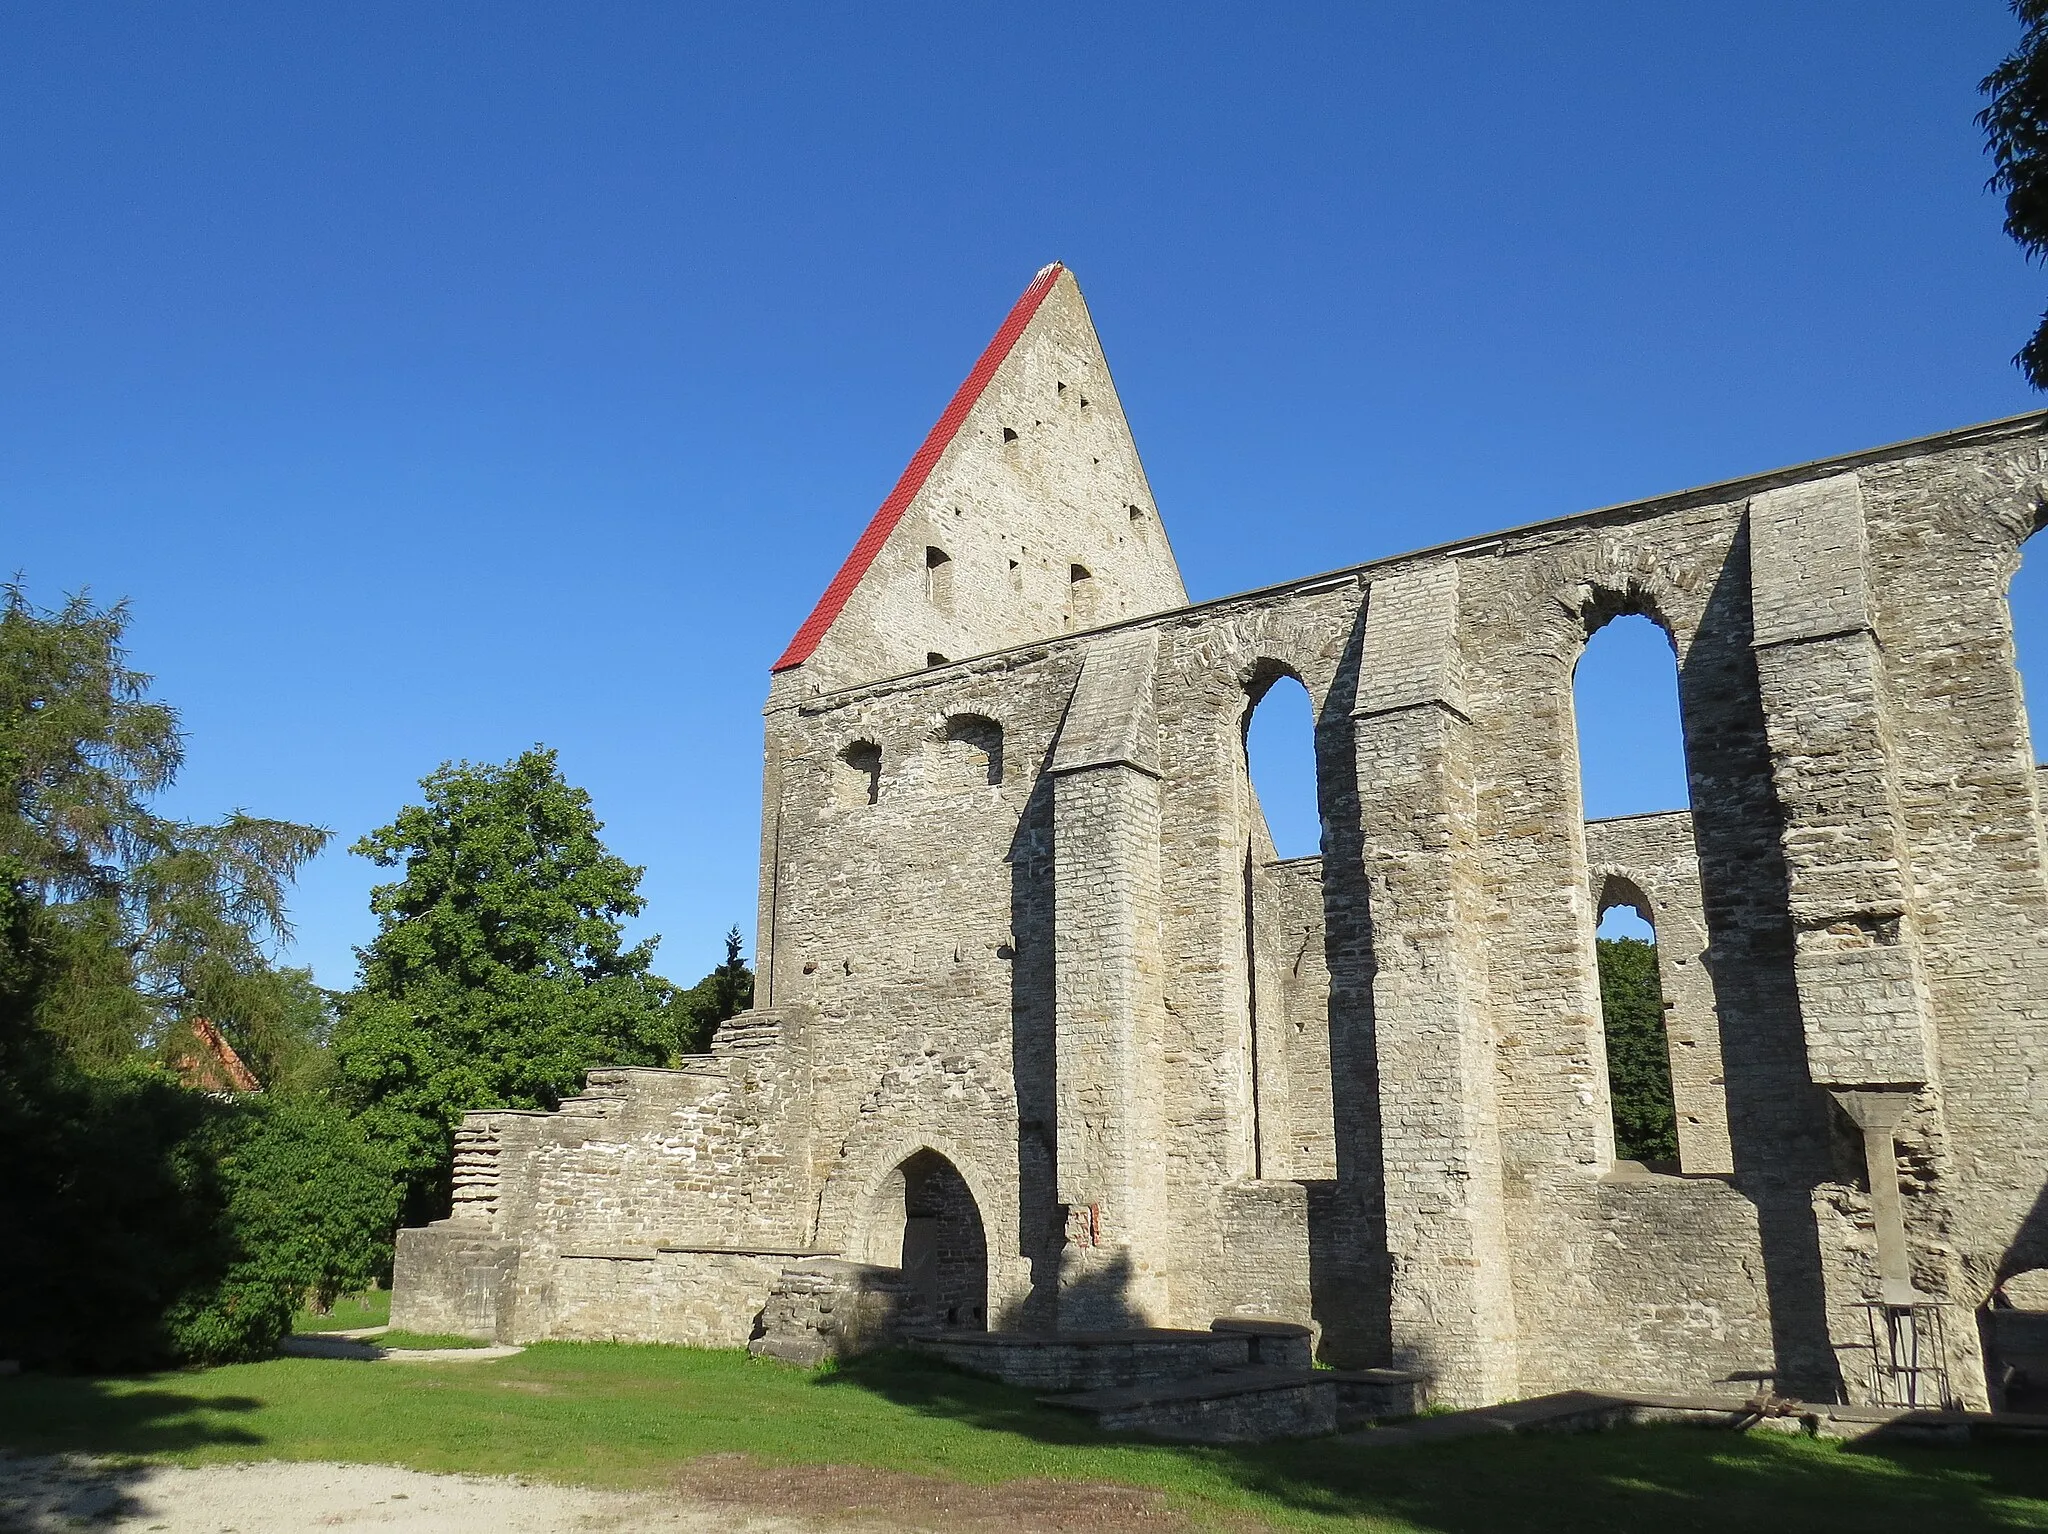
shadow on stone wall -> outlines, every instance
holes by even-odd
[[[1708,947],[1703,961],[1711,980],[1720,1024],[1734,1172],[1730,1182],[1756,1206],[1779,1390],[1814,1400],[1841,1400],[1842,1383],[1829,1336],[1813,1190],[1836,1176],[1826,1098],[1809,1075],[1794,970],[1794,937],[1788,910],[1790,880],[1779,843],[1783,817],[1776,797],[1752,638],[1747,527],[1733,540],[1678,678]]]
[[[2012,1411],[2048,1412],[2048,1306],[2041,1305],[2039,1297],[2048,1277],[2048,1187],[2038,1193],[2022,1227],[2001,1260],[1992,1298],[1976,1315],[1993,1407]],[[2036,1280],[2027,1294],[2015,1302],[2003,1285],[2023,1274]]]
[[[1047,756],[1036,764],[1034,783],[1007,856],[1011,886],[1011,961],[1012,1070],[1018,1117],[1018,1207],[1020,1244],[1031,1273],[1029,1294],[997,1323],[1006,1329],[1051,1330],[1057,1324],[1060,1255],[1065,1221],[1056,1197],[1055,973],[1053,875],[1053,785]]]
[[[1155,1325],[1134,1302],[1132,1271],[1128,1257],[1119,1251],[1100,1256],[1069,1251],[1063,1254],[1066,1269],[1058,1300],[1058,1329],[1063,1332],[1114,1331]]]
[[[1336,1179],[1304,1183],[1308,1198],[1311,1315],[1322,1331],[1318,1349],[1325,1362],[1352,1367],[1383,1366],[1391,1361],[1392,1339],[1374,982],[1376,972],[1369,887],[1365,867],[1353,717],[1364,626],[1362,609],[1316,723],[1317,795],[1324,828],[1323,868],[1325,957],[1329,979],[1328,1026]]]

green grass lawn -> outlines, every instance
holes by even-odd
[[[370,1290],[363,1294],[338,1297],[330,1315],[322,1316],[310,1310],[302,1309],[294,1316],[292,1330],[296,1333],[326,1332],[359,1329],[388,1324],[391,1295],[388,1290]]]
[[[1472,1440],[1417,1448],[1368,1449],[1326,1441],[1238,1448],[1166,1446],[1105,1439],[1079,1420],[1035,1405],[1028,1395],[903,1356],[885,1355],[814,1375],[724,1352],[637,1346],[544,1344],[502,1361],[406,1365],[300,1359],[119,1379],[26,1375],[0,1379],[0,1444],[16,1452],[89,1451],[199,1462],[278,1458],[381,1462],[431,1471],[463,1470],[624,1487],[659,1485],[695,1456],[740,1453],[770,1465],[850,1464],[984,1483],[1031,1477],[1155,1487],[1203,1521],[1305,1528],[1411,1531],[1797,1530],[1810,1534],[1910,1527],[1940,1534],[2048,1529],[2048,1454],[2028,1448],[1858,1450],[1809,1440],[1676,1428]]]

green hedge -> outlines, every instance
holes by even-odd
[[[221,1098],[188,1090],[152,1072],[137,1070],[111,1077],[76,1075],[0,1101],[0,1227],[16,1237],[0,1269],[0,1354],[34,1366],[99,1371],[244,1360],[274,1353],[302,1297],[361,1287],[386,1266],[397,1201],[397,1181],[344,1114],[321,1099]]]

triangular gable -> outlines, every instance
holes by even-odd
[[[778,672],[803,664],[813,653],[940,460],[998,368],[1007,357],[1065,268],[1057,261],[1042,267],[1011,309],[878,510],[842,566],[771,671]]]
[[[774,668],[778,692],[800,672],[805,692],[827,691],[1182,606],[1187,598],[1091,318],[1071,272],[1055,262],[1040,270],[1001,324]]]

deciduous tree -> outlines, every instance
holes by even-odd
[[[1992,99],[1979,117],[1995,167],[1990,185],[2005,195],[2005,230],[2033,260],[2048,258],[2048,0],[2009,0],[2024,29],[2019,46],[1981,82],[1980,89]],[[2048,314],[2044,314],[2033,335],[2012,360],[2035,388],[2048,390]]]
[[[39,610],[13,585],[0,596],[0,1181],[0,1356],[75,1367],[114,1368],[259,1356],[273,1350],[301,1294],[364,1281],[384,1260],[397,1197],[393,1177],[340,1112],[315,1095],[228,1099],[182,1088],[149,1059],[193,1017],[211,1018],[241,1053],[284,1085],[311,1086],[318,1073],[320,1021],[309,1006],[310,976],[271,967],[270,943],[286,935],[284,893],[294,870],[326,840],[321,829],[237,813],[209,826],[159,816],[150,801],[173,781],[183,753],[175,716],[124,658],[125,609],[75,599],[56,611]]]
[[[536,746],[505,765],[450,763],[421,782],[425,797],[350,849],[400,876],[372,892],[379,933],[360,953],[361,983],[344,1001],[334,1044],[342,1090],[357,1107],[367,1132],[387,1147],[408,1178],[408,1219],[430,1218],[446,1211],[453,1131],[464,1110],[495,1107],[551,1109],[577,1089],[586,1070],[604,1064],[665,1063],[654,1041],[664,1034],[673,988],[649,973],[655,940],[626,945],[622,923],[644,907],[637,888],[642,871],[607,851],[588,794],[563,780],[554,752]]]

